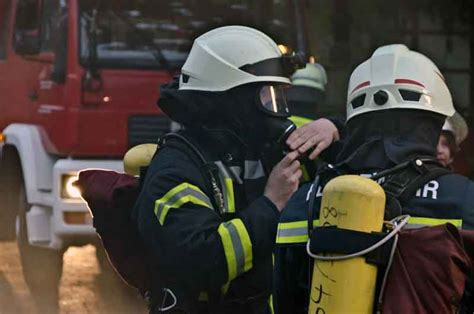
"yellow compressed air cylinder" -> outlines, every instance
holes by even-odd
[[[140,176],[140,167],[145,167],[149,165],[155,153],[158,148],[158,144],[141,144],[136,146],[135,146],[128,151],[125,155],[123,159],[124,169],[125,173],[132,176]]]
[[[366,262],[364,257],[357,257],[345,260],[331,261],[314,260],[312,284],[310,295],[309,314],[356,313],[368,314],[373,312],[373,307],[376,283],[377,267]],[[385,202],[385,194],[381,186],[369,179],[353,175],[347,175],[338,177],[330,181],[323,190],[320,213],[320,226],[336,225],[340,228],[360,231],[369,233],[374,231],[378,232],[382,231]]]

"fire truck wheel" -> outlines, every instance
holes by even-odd
[[[27,234],[26,213],[31,206],[27,203],[24,185],[22,184],[20,188],[19,199],[19,206],[17,222],[18,226],[17,242],[20,254],[23,276],[36,303],[38,309],[38,313],[57,313],[59,309],[59,284],[62,272],[63,260],[63,252],[38,247],[30,245]]]

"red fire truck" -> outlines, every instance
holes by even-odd
[[[81,169],[92,168],[122,169],[121,158],[128,148],[141,143],[155,142],[161,134],[169,131],[173,125],[155,106],[159,91],[159,85],[170,80],[183,63],[194,39],[197,35],[215,26],[234,23],[256,26],[283,42],[290,42],[288,27],[295,24],[288,21],[290,1],[251,1],[173,0],[167,1],[137,0],[133,1],[69,0],[1,0],[0,8],[0,238],[7,239],[16,236],[25,278],[33,294],[57,287],[62,267],[62,253],[70,246],[96,242],[96,237],[87,208],[72,183]]]

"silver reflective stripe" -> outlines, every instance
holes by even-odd
[[[244,272],[245,260],[245,255],[239,235],[239,234],[236,227],[231,223],[225,223],[224,225],[227,229],[229,232],[231,238],[232,244],[234,250],[236,261],[237,275],[241,274]]]
[[[264,171],[263,166],[260,160],[256,161],[250,160],[246,160],[245,163],[244,175],[244,179],[258,179],[264,177],[265,175]]]
[[[234,177],[238,184],[243,184],[242,177],[241,179],[242,172],[242,168],[238,166],[233,166],[229,167],[230,170],[234,176]]]
[[[190,188],[186,188],[174,195],[168,200],[165,203],[161,202],[158,207],[156,214],[157,217],[161,217],[162,212],[165,206],[171,206],[176,202],[183,197],[190,195],[202,201],[207,204],[209,208],[213,208],[212,204],[207,196],[201,193]]]
[[[277,237],[281,237],[300,236],[307,236],[308,234],[308,228],[306,227],[302,227],[300,228],[282,229],[278,229],[277,232]]]
[[[231,178],[231,177],[227,170],[226,166],[220,161],[216,161],[215,163],[219,169],[220,174],[225,178]]]
[[[404,229],[417,229],[425,227],[430,227],[430,225],[416,224],[406,224],[404,227]]]

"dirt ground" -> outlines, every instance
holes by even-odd
[[[64,255],[64,268],[60,286],[60,314],[117,313],[147,313],[144,303],[134,290],[127,286],[118,279],[111,269],[101,270],[98,264],[94,245],[90,245],[80,248],[69,248]],[[0,314],[49,314],[36,311],[35,306],[28,289],[23,280],[17,247],[15,242],[0,242]]]

